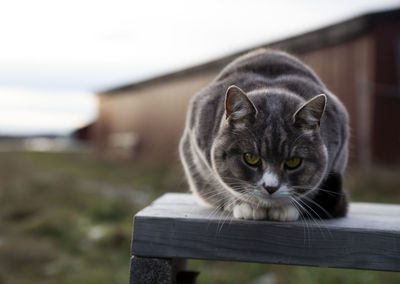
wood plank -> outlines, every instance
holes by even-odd
[[[218,212],[198,205],[194,197],[190,194],[169,193],[161,197],[135,216],[132,249],[132,255],[147,257],[202,259],[302,265],[396,271],[400,271],[400,206],[394,205],[367,203],[352,203],[347,217],[330,220],[325,220],[286,222],[238,220],[223,212]]]

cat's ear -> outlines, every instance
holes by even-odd
[[[257,111],[254,105],[243,91],[238,87],[233,85],[228,88],[226,93],[225,102],[225,106],[226,118],[232,121],[236,121],[241,120],[247,118],[254,119]]]
[[[309,100],[299,107],[299,109],[294,113],[293,118],[294,124],[297,126],[308,129],[315,129],[320,125],[320,121],[326,106],[327,99],[325,94],[321,94],[316,96]]]

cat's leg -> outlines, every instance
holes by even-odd
[[[198,169],[198,165],[196,165],[194,154],[191,147],[190,138],[188,132],[186,132],[181,139],[179,147],[180,158],[183,165],[184,170],[189,187],[190,190],[197,198],[202,204],[208,206],[214,205],[209,203],[203,195],[205,194],[200,194],[200,189],[203,183],[203,188],[205,183],[201,181],[203,181]]]
[[[305,199],[301,202],[304,202],[308,205],[304,207],[312,217],[317,218],[329,218],[342,217],[346,215],[348,207],[348,198],[346,193],[342,187],[342,174],[338,173],[330,173],[320,186],[321,190],[317,190],[317,193],[310,199]]]
[[[191,144],[190,136],[187,132],[182,138],[180,144],[180,156],[191,192],[196,196],[198,201],[203,205],[222,210],[227,210],[228,205],[234,204],[234,200],[232,200],[230,195],[223,189],[213,177],[213,173],[209,172],[207,165],[204,162],[198,155]]]
[[[335,158],[332,167],[331,172],[336,173],[343,174],[346,168],[349,154],[348,151],[348,145],[347,136],[343,138],[344,140],[343,144],[340,149]]]
[[[319,187],[322,190],[318,190],[316,195],[311,198],[311,201],[305,201],[309,207],[307,210],[311,216],[319,218],[327,218],[342,217],[346,215],[348,207],[348,197],[343,188],[343,173],[346,167],[348,158],[348,130],[345,129],[342,138],[344,142],[333,163],[331,171]]]

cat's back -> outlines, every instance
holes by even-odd
[[[244,92],[249,92],[257,89],[269,87],[283,88],[293,92],[306,99],[308,99],[317,94],[324,92],[325,87],[312,70],[296,58],[284,52],[264,48],[255,50],[239,57],[226,66],[208,86],[196,94],[192,99],[189,108],[189,114],[187,122],[187,126],[191,128],[198,126],[214,133],[218,130],[215,123],[220,121],[224,112],[224,99],[227,88],[232,85],[238,85]]]
[[[250,88],[265,87],[266,82],[268,84],[274,85],[284,78],[289,76],[293,80],[295,77],[303,79],[319,85],[323,85],[322,83],[312,70],[306,65],[296,58],[284,52],[270,49],[266,49],[262,48],[248,53],[238,58],[224,68],[217,77],[213,83],[225,83],[226,81],[232,84],[235,82],[240,82],[244,83],[243,89]]]

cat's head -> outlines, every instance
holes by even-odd
[[[326,105],[326,95],[319,95],[307,101],[303,100],[297,96],[281,89],[267,89],[246,94],[236,86],[232,86],[227,90],[225,102],[225,118],[220,131],[213,145],[212,154],[213,166],[219,179],[229,191],[242,200],[266,206],[272,206],[291,202],[292,198],[313,191],[319,186],[327,168],[327,151],[319,131],[320,121]]]

